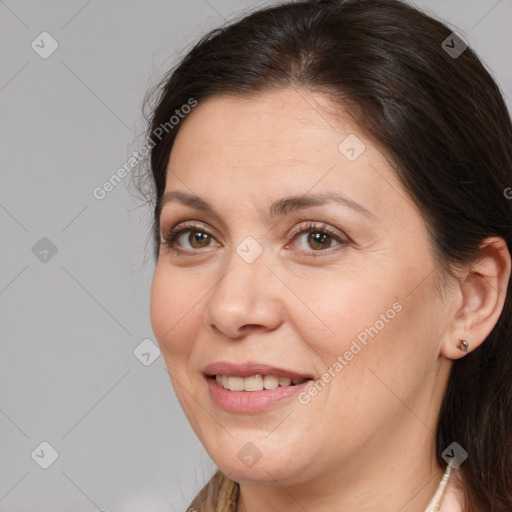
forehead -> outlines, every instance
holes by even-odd
[[[405,193],[385,155],[359,128],[345,108],[334,104],[324,95],[305,90],[284,89],[250,97],[221,96],[210,98],[197,106],[180,126],[169,161],[166,191],[184,187],[201,196],[216,196],[219,202],[232,200],[234,190],[238,197],[270,196],[268,200],[282,196],[284,192],[291,194],[337,190],[364,204],[378,215],[386,209],[397,209],[397,204],[404,202]],[[359,153],[356,159],[348,159],[346,153],[347,139]]]
[[[196,139],[193,144],[197,151],[202,151],[201,143],[233,148],[248,154],[258,144],[263,144],[275,151],[287,151],[291,147],[300,154],[322,147],[327,147],[333,143],[332,135],[337,139],[347,130],[355,131],[350,115],[334,104],[324,95],[305,90],[284,89],[246,97],[227,95],[212,97],[199,104],[183,123],[176,139],[178,145],[192,131]],[[260,153],[259,157],[265,159],[267,155]]]

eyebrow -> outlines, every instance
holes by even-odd
[[[321,205],[331,202],[350,208],[364,215],[373,219],[379,218],[364,206],[342,194],[333,192],[320,193],[301,195],[295,195],[282,198],[272,203],[269,209],[268,218],[284,217],[292,210],[299,210]],[[178,202],[194,209],[220,217],[214,206],[204,199],[196,195],[178,191],[166,192],[161,198],[160,205],[160,213],[165,204],[172,202]]]

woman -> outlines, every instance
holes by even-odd
[[[150,178],[154,187],[154,227],[156,264],[151,295],[151,321],[179,401],[192,427],[219,470],[191,503],[189,510],[254,512],[264,510],[311,511],[494,512],[512,510],[512,380],[510,258],[512,212],[506,189],[512,185],[512,125],[498,86],[463,39],[440,22],[397,0],[335,0],[328,2],[291,2],[257,11],[206,35],[164,79],[150,115]]]

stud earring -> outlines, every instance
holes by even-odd
[[[458,348],[464,352],[468,353],[469,344],[466,340],[462,339],[459,339],[459,343]]]

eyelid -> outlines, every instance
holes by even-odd
[[[296,235],[315,230],[329,234],[332,238],[337,238],[348,241],[348,236],[341,231],[323,222],[316,221],[302,221],[290,231],[287,236],[293,239]]]

